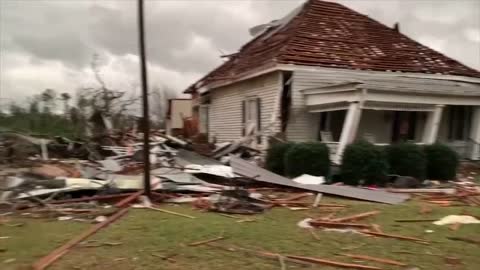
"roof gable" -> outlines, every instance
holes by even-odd
[[[281,23],[264,31],[242,47],[239,52],[197,82],[193,88],[215,82],[230,80],[245,75],[253,70],[265,69],[276,64],[287,64],[361,70],[386,71],[393,71],[415,73],[444,74],[474,77],[480,77],[480,72],[465,65],[411,39],[394,29],[388,27],[367,16],[354,11],[340,4],[318,0],[309,0],[297,11],[291,13],[289,18]]]

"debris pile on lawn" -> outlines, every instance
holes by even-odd
[[[126,198],[134,192],[141,192],[144,187],[143,174],[143,152],[142,135],[131,130],[124,132],[110,131],[104,135],[94,137],[87,141],[74,141],[63,137],[45,138],[14,133],[0,133],[0,140],[7,163],[5,173],[0,173],[0,205],[3,212],[20,211],[22,215],[36,217],[50,217],[62,220],[72,220],[101,221],[116,211],[112,210],[112,203]],[[321,193],[350,198],[392,204],[400,203],[408,199],[409,195],[389,193],[384,191],[324,184],[324,178],[305,175],[293,180],[285,178],[265,170],[256,165],[259,152],[246,146],[243,140],[233,143],[221,145],[214,152],[215,157],[220,158],[228,156],[228,166],[217,160],[189,151],[190,142],[155,131],[151,131],[150,146],[152,205],[162,202],[169,203],[189,203],[197,209],[228,214],[257,214],[273,207],[287,207],[292,210],[302,210],[317,206],[332,210],[343,206],[339,205],[320,204]],[[259,191],[270,191],[274,189],[284,192],[298,192],[294,195],[278,198],[273,197],[272,193]],[[309,196],[316,200],[312,203],[301,199]],[[18,170],[10,170],[15,167],[23,168]]]

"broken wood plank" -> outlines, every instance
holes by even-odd
[[[391,265],[402,266],[406,266],[407,264],[397,261],[394,260],[381,258],[373,257],[365,255],[353,254],[351,254],[345,253],[340,255],[352,258],[377,262]]]
[[[430,243],[427,240],[413,237],[409,237],[400,235],[390,234],[375,232],[374,232],[367,230],[363,230],[362,233],[371,235],[376,236],[390,238],[395,238],[395,239],[411,241],[421,243],[426,244]]]
[[[333,219],[330,221],[335,222],[341,222],[354,221],[360,219],[362,219],[376,215],[380,213],[380,211],[369,211],[371,212],[367,212],[359,214],[349,216],[340,218]]]
[[[447,237],[447,239],[457,241],[461,241],[469,243],[474,244],[480,245],[480,240],[472,239],[473,238],[459,237]]]
[[[272,200],[276,202],[279,201],[296,201],[303,198],[311,196],[313,194],[307,193],[299,193],[301,194],[296,194],[286,198]]]
[[[163,209],[152,207],[147,207],[147,209],[149,209],[161,212],[170,214],[179,216],[192,219],[195,219],[196,217],[188,215],[175,212]]]
[[[278,261],[278,259],[279,255],[283,257],[285,262],[288,262],[310,267],[314,265],[313,264],[305,261],[288,258],[279,254],[271,253],[270,252],[258,251],[244,248],[235,246],[230,246],[228,247],[220,245],[216,243],[208,243],[207,246],[220,249],[231,252],[241,251],[242,252],[249,255],[255,255],[262,258],[272,259],[276,261]]]
[[[370,270],[380,270],[382,269],[378,267],[365,265],[348,263],[340,262],[329,260],[312,257],[308,257],[292,255],[285,255],[285,257],[304,261],[319,264],[327,265],[336,267],[347,268],[359,269]]]
[[[215,238],[199,241],[198,242],[194,242],[187,245],[189,246],[197,246],[206,244],[214,242],[225,239],[225,237],[224,236],[220,236]]]
[[[314,220],[309,222],[312,226],[316,226],[333,228],[344,227],[364,228],[368,228],[372,227],[368,224],[354,223],[340,223],[340,222],[324,221]]]
[[[103,228],[114,222],[123,216],[128,212],[129,208],[128,207],[119,210],[114,214],[110,216],[104,221],[93,226],[78,236],[72,239],[60,247],[52,251],[52,252],[36,261],[31,267],[35,270],[41,270],[45,269],[60,258],[71,250],[75,246],[97,232],[98,231]],[[135,200],[144,193],[144,190],[140,190],[140,191],[133,193],[126,198],[119,202],[115,204],[115,207],[124,207],[131,202]]]
[[[315,240],[320,240],[320,238],[313,229],[309,228],[311,229],[308,229],[309,232]]]
[[[397,222],[410,223],[423,222],[433,222],[439,220],[437,219],[399,219],[394,221]]]
[[[41,270],[45,269],[64,255],[71,249],[78,244],[101,229],[107,226],[126,214],[130,208],[123,208],[103,222],[97,224],[92,227],[76,237],[72,239],[60,247],[54,250],[50,253],[33,264],[32,268],[36,270]]]

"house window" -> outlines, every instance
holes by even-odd
[[[243,125],[242,130],[243,130],[242,134],[243,136],[252,134],[257,132],[261,130],[261,102],[260,98],[256,97],[250,97],[245,100],[242,103]],[[257,143],[261,143],[261,136],[257,136]]]
[[[203,134],[207,134],[208,132],[208,124],[209,118],[208,113],[209,115],[209,109],[208,105],[200,105],[199,108],[199,132]]]
[[[471,106],[451,106],[449,112],[449,140],[467,140],[469,136],[472,116],[473,111]]]

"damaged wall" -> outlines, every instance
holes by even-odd
[[[214,135],[218,142],[230,141],[238,139],[242,136],[242,101],[250,97],[257,97],[261,99],[261,131],[271,122],[272,114],[278,99],[281,80],[280,72],[274,72],[251,79],[216,89],[211,91],[211,103],[209,107],[209,134],[210,140]],[[279,120],[274,127],[275,132],[279,132]],[[267,140],[263,137],[262,144],[265,144]]]

